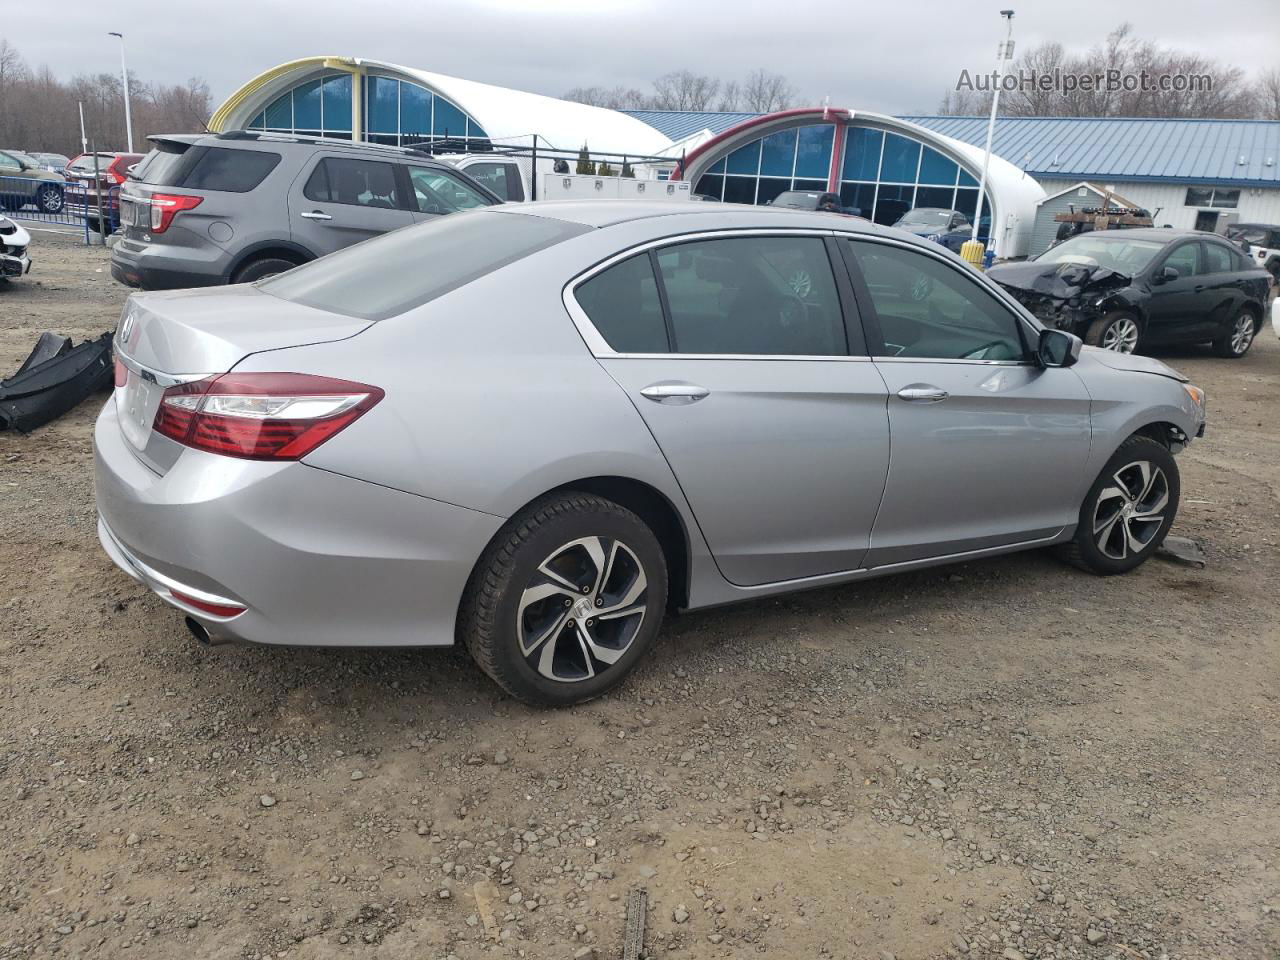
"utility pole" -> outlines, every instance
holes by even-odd
[[[133,132],[131,118],[131,111],[129,83],[123,33],[112,31],[108,35],[117,37],[120,41],[123,87],[127,141],[127,152],[133,153]]]
[[[977,205],[972,228],[970,253],[978,258],[976,262],[962,250],[961,256],[976,267],[981,265],[981,259],[984,252],[978,241],[978,237],[992,148],[992,144],[1005,63],[1013,57],[1012,24],[1015,10],[1007,9],[999,12],[1006,22],[1006,39],[999,44],[993,88],[991,109],[988,123]],[[988,243],[995,235],[997,226],[994,220],[994,211],[992,211],[991,224],[988,235]]]

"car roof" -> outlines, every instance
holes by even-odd
[[[548,217],[595,228],[602,228],[624,223],[679,216],[690,220],[680,228],[693,230],[799,228],[885,235],[937,249],[936,245],[928,244],[905,232],[874,224],[862,218],[831,212],[762,205],[631,199],[582,199],[502,204],[488,209],[504,214]]]

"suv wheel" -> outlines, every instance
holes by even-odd
[[[296,262],[277,257],[269,257],[250,261],[238,268],[231,278],[231,283],[235,284],[253,282],[283,273],[297,266]]]
[[[61,212],[64,204],[63,190],[55,184],[48,184],[40,187],[36,196],[36,203],[39,210],[46,214],[56,214]]]
[[[1240,313],[1231,324],[1228,330],[1213,342],[1214,352],[1219,356],[1233,359],[1243,357],[1248,351],[1256,335],[1258,323],[1254,315],[1246,309]]]
[[[460,637],[479,666],[508,693],[532,705],[563,706],[587,701],[618,685],[653,642],[659,630],[667,601],[667,569],[664,553],[654,533],[637,515],[613,502],[590,494],[572,492],[543,499],[512,519],[479,560],[464,597],[459,619]]]
[[[1180,477],[1173,455],[1164,445],[1148,437],[1134,436],[1125,441],[1108,461],[1090,489],[1082,506],[1074,539],[1063,548],[1064,559],[1085,570],[1101,575],[1125,573],[1145,562],[1163,541],[1176,517],[1180,493]]]

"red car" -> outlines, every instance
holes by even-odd
[[[108,223],[108,233],[119,221],[119,187],[127,178],[127,170],[143,158],[144,154],[117,152],[84,153],[74,158],[64,170],[67,180],[65,192],[66,213],[86,218],[91,229],[100,231],[98,197],[100,191],[102,212]],[[95,156],[97,169],[95,178]]]

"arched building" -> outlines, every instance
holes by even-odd
[[[971,218],[976,210],[983,151],[909,122],[880,114],[807,107],[748,118],[707,139],[689,153],[677,174],[694,183],[693,192],[729,202],[766,203],[786,190],[817,190],[840,194],[843,205],[878,223],[891,224],[914,207],[936,207],[961,211]],[[1036,181],[1002,158],[991,157],[983,215],[993,217],[993,247],[999,256],[1018,256],[1031,234],[1037,203],[1046,194]]]

